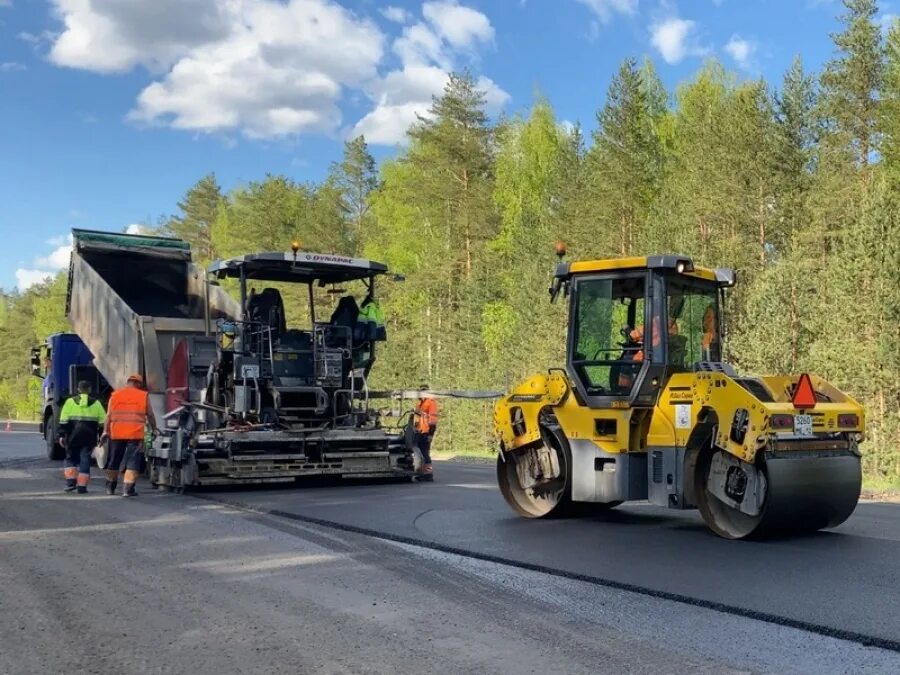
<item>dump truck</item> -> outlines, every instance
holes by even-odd
[[[366,379],[374,359],[373,340],[356,341],[351,329],[360,317],[341,313],[341,326],[318,321],[314,314],[307,331],[288,330],[278,289],[265,287],[259,294],[248,293],[247,284],[276,276],[279,283],[302,283],[308,287],[311,311],[315,313],[314,289],[329,286],[333,292],[341,283],[360,280],[374,298],[376,276],[387,274],[387,268],[371,261],[305,252],[255,254],[213,263],[208,271],[192,261],[189,243],[176,238],[73,230],[73,251],[70,265],[66,314],[74,330],[94,356],[93,365],[114,388],[123,387],[130,373],[143,375],[156,425],[153,442],[146,449],[148,476],[154,485],[177,490],[203,485],[292,481],[300,476],[330,474],[345,476],[411,476],[414,470],[413,453],[400,434],[381,428],[377,413],[366,406]],[[219,283],[228,278],[236,280],[240,298],[235,300]]]
[[[710,531],[725,538],[736,539],[818,530],[842,524],[854,510],[861,491],[861,458],[859,446],[864,436],[864,411],[856,401],[821,378],[807,374],[758,377],[740,374],[723,358],[725,298],[737,279],[732,270],[700,268],[689,256],[663,255],[558,263],[550,290],[551,302],[562,296],[569,302],[566,364],[522,381],[495,405],[494,422],[499,442],[497,477],[502,495],[515,512],[530,519],[609,509],[627,501],[640,500],[675,509],[698,509]]]

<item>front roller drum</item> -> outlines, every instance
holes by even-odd
[[[861,459],[853,450],[817,452],[801,451],[768,452],[753,465],[742,462],[724,451],[716,448],[704,454],[697,463],[696,490],[698,506],[705,522],[717,534],[728,539],[738,539],[806,533],[837,526],[845,521],[854,511],[861,493]]]
[[[514,511],[525,518],[559,518],[594,515],[598,515],[618,506],[621,502],[598,503],[590,502],[572,502],[572,456],[568,443],[556,425],[542,428],[542,440],[540,444],[510,452],[500,451],[497,461],[497,478],[501,494]]]
[[[498,454],[496,469],[499,489],[505,500],[516,513],[525,518],[548,518],[568,515],[571,510],[569,475],[570,454],[564,446],[545,438],[544,442],[536,447],[524,449],[515,454],[502,451]],[[533,483],[527,478],[522,485],[525,474],[544,475]]]

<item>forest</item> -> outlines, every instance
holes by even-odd
[[[374,372],[377,387],[430,385],[435,388],[502,389],[529,374],[563,363],[565,308],[547,301],[556,240],[566,241],[572,259],[675,252],[691,255],[700,265],[735,267],[740,281],[730,296],[726,358],[740,371],[757,374],[814,372],[849,392],[865,406],[868,426],[863,461],[869,486],[900,485],[900,20],[882,32],[875,0],[846,0],[832,59],[817,73],[808,71],[798,56],[779,83],[742,79],[713,59],[673,91],[666,91],[650,60],[622,62],[597,112],[594,132],[560,123],[549,100],[538,99],[526,113],[491,121],[485,111],[484,98],[469,73],[454,74],[427,114],[414,123],[397,155],[377,166],[362,137],[350,140],[322,183],[310,184],[275,174],[225,191],[211,173],[188,189],[175,214],[153,225],[154,230],[187,239],[202,262],[258,250],[285,250],[294,238],[310,250],[358,255],[384,262],[407,279],[381,289],[389,336]],[[29,374],[28,348],[53,331],[64,330],[65,273],[49,282],[0,296],[0,417],[33,418],[39,406],[40,386]],[[490,405],[480,402],[447,402],[434,448],[457,453],[489,452],[493,446]]]

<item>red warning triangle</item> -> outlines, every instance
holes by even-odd
[[[800,375],[799,379],[795,388],[792,399],[793,406],[800,409],[811,408],[815,407],[817,401],[814,389],[810,377],[805,373]]]

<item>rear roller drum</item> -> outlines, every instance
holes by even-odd
[[[824,453],[780,452],[777,456],[759,457],[756,463],[748,464],[720,449],[714,448],[700,456],[696,466],[695,485],[698,507],[707,526],[718,535],[730,539],[741,539],[784,534],[798,534],[836,526],[845,521],[855,509],[861,490],[861,469],[859,456],[851,451]]]

